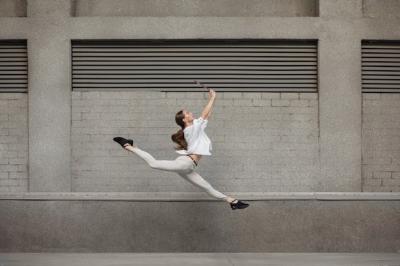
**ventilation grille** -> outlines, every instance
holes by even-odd
[[[400,41],[371,41],[364,40],[362,43],[362,92],[400,92]]]
[[[27,44],[26,40],[1,40],[0,43],[0,93],[11,92],[27,92],[28,75],[27,73],[28,69],[27,56]]]
[[[316,41],[226,40],[166,40],[160,41],[138,40],[77,40],[72,42],[72,82],[73,90],[88,90],[153,89],[161,91],[190,91],[203,90],[192,81],[197,79],[217,91],[258,91],[281,92],[317,92],[317,46]]]

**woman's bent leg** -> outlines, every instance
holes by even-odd
[[[138,148],[139,147],[134,147],[130,149],[135,153],[146,162],[147,162],[150,167],[156,169],[175,172],[184,170],[188,170],[190,165],[185,161],[183,160],[156,160],[152,155],[145,151]]]
[[[223,199],[227,197],[228,196],[218,191],[211,186],[211,184],[201,177],[198,173],[194,171],[190,171],[189,173],[179,173],[179,175],[186,179],[190,182],[199,187],[203,189],[210,195],[214,197],[219,199]]]

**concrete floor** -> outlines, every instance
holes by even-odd
[[[400,253],[0,253],[0,266],[85,266],[89,265],[104,266],[159,265],[169,265],[174,266],[183,265],[187,266],[196,265],[207,266],[211,265],[220,266],[232,266],[275,265],[273,266],[283,265],[287,266],[292,265],[300,266],[321,265],[369,266],[400,266]]]

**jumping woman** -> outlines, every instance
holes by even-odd
[[[211,155],[212,145],[210,140],[204,131],[206,127],[216,95],[215,90],[209,89],[209,101],[202,112],[200,117],[195,120],[192,113],[183,109],[177,112],[175,118],[176,123],[181,127],[177,132],[171,136],[172,140],[177,143],[176,152],[182,155],[173,160],[156,160],[152,155],[145,151],[140,149],[134,144],[132,139],[125,139],[121,137],[115,137],[113,140],[120,144],[123,148],[136,154],[146,162],[151,168],[156,169],[175,172],[179,175],[195,185],[205,190],[209,195],[229,203],[232,210],[239,209],[244,209],[250,205],[237,199],[228,196],[216,190],[194,170],[198,165],[199,161],[203,155]],[[197,81],[197,83],[207,89],[204,85]]]

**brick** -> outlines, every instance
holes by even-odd
[[[284,99],[299,99],[299,93],[287,93],[283,92],[280,95],[282,96],[279,98]]]
[[[368,100],[379,100],[381,97],[381,93],[363,93],[362,96],[363,99]]]
[[[234,99],[233,101],[233,105],[236,106],[252,106],[253,104],[251,99]]]
[[[80,98],[83,99],[100,99],[100,92],[98,91],[89,91],[91,92],[85,91],[87,92],[80,92]]]
[[[399,101],[400,99],[400,94],[396,93],[382,93],[381,96],[381,100],[386,102],[389,101]]]
[[[392,178],[399,179],[400,179],[400,171],[398,172],[392,172]]]
[[[19,186],[20,184],[19,180],[17,179],[0,179],[0,187],[3,186]]]
[[[274,107],[274,106],[279,107],[284,106],[288,106],[290,105],[290,101],[288,100],[284,100],[272,99],[271,105]]]
[[[80,99],[81,97],[81,92],[77,91],[72,91],[71,96],[72,99]]]
[[[312,100],[313,99],[317,100],[318,98],[318,93],[299,93],[299,99],[308,99]]]
[[[398,179],[385,179],[387,178],[383,179],[383,186],[386,186],[392,188],[400,186],[400,180]]]
[[[382,179],[365,179],[364,181],[364,185],[367,186],[371,186],[378,187],[382,185],[383,184]]]
[[[262,94],[263,93],[255,92],[243,92],[243,98],[246,99],[256,99],[261,100]]]
[[[28,176],[27,172],[9,172],[9,178],[12,179],[27,179],[28,177]]]
[[[276,92],[277,93],[271,92],[264,92],[263,94],[262,92],[261,98],[264,99],[280,99],[280,93]]]
[[[19,137],[18,136],[14,136],[9,135],[5,136],[2,136],[0,139],[0,143],[6,144],[17,143],[19,139]]]
[[[26,158],[10,158],[9,160],[9,164],[16,165],[26,164],[28,163]]]
[[[8,121],[9,118],[7,117],[10,115],[6,114],[0,114],[0,123],[4,121]]]
[[[389,171],[374,171],[373,173],[373,177],[376,178],[391,178],[391,172]]]
[[[221,93],[223,97],[221,98],[226,99],[236,99],[243,98],[243,93],[241,92],[223,92]]]
[[[271,106],[271,99],[263,99],[261,100],[255,99],[252,100],[252,105],[255,106]]]
[[[8,179],[9,177],[9,172],[0,172],[0,179]]]
[[[309,105],[309,101],[307,100],[290,100],[290,106],[301,107],[308,107]]]

